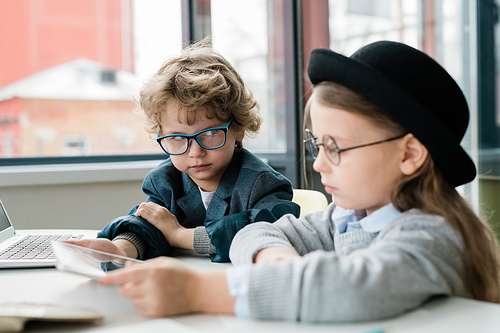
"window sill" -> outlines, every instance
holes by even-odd
[[[150,160],[148,161],[125,162],[89,163],[63,164],[38,165],[28,166],[14,166],[0,167],[0,187],[15,186],[46,185],[71,184],[82,183],[109,182],[143,180],[147,173],[164,160]]]

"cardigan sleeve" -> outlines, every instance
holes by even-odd
[[[295,203],[291,201],[292,197],[292,190],[290,182],[281,175],[277,176],[276,173],[267,172],[263,172],[256,178],[249,196],[248,197],[248,209],[227,215],[217,220],[209,220],[205,221],[206,230],[215,249],[215,253],[211,255],[211,260],[215,262],[220,262],[229,261],[229,248],[236,233],[248,225],[259,221],[274,222],[284,215],[290,214],[293,216],[298,216],[300,212],[300,207]]]
[[[335,204],[330,204],[325,211],[319,211],[303,215],[300,219],[292,215],[285,215],[274,223],[255,223],[240,231],[235,237],[230,249],[230,258],[232,263],[236,265],[247,264],[252,263],[256,252],[270,244],[283,246],[295,250],[301,255],[317,250],[333,251],[334,247],[333,236],[335,231],[333,222],[331,220],[332,211],[335,209]]]
[[[471,297],[464,284],[464,250],[454,231],[443,219],[436,217],[413,223],[411,219],[420,219],[414,216],[391,226],[388,230],[383,230],[370,246],[354,251],[347,255],[340,255],[334,251],[314,251],[300,258],[288,261],[252,265],[249,272],[248,301],[251,315],[254,319],[265,320],[282,320],[312,322],[349,322],[377,320],[397,315],[415,308],[435,296],[448,295]]]

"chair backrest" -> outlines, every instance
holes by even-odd
[[[298,204],[301,208],[301,216],[308,213],[320,210],[324,210],[328,205],[328,201],[325,195],[321,192],[315,190],[297,189],[293,189],[293,197],[292,201]]]

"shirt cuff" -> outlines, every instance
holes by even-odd
[[[132,243],[136,248],[138,253],[138,258],[136,259],[142,260],[144,257],[146,250],[146,245],[145,241],[136,234],[131,232],[126,232],[120,234],[115,237],[112,241],[119,239],[124,239]]]
[[[236,316],[243,318],[251,318],[251,316],[248,298],[249,286],[249,277],[251,265],[243,265],[241,266],[236,266],[230,267],[226,269],[226,279],[228,287],[229,292],[231,296],[236,298],[234,308],[234,312]]]
[[[207,232],[205,227],[201,226],[195,228],[193,238],[193,251],[198,254],[215,254],[215,246],[212,245],[211,240]]]

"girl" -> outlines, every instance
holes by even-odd
[[[298,216],[300,208],[292,201],[292,187],[289,180],[242,147],[242,141],[245,135],[255,134],[259,129],[261,122],[257,103],[239,75],[227,60],[211,48],[208,40],[204,40],[185,49],[181,55],[170,60],[145,84],[140,95],[140,105],[150,133],[157,136],[157,142],[169,158],[147,174],[142,187],[149,199],[132,209],[129,213],[110,222],[98,235],[99,239],[73,242],[100,250],[134,258],[145,259],[170,254],[170,247],[191,249],[200,254],[209,254],[213,262],[229,261],[229,247],[236,232],[246,225],[255,221],[273,222],[284,214],[290,213]]]
[[[500,303],[498,248],[490,228],[478,218],[454,187],[471,181],[476,175],[474,163],[459,145],[468,125],[468,108],[462,92],[446,71],[427,55],[404,44],[383,41],[367,45],[348,58],[329,50],[317,49],[312,52],[308,67],[308,73],[315,90],[307,106],[312,126],[305,134],[305,141],[315,157],[314,169],[319,172],[326,191],[333,194],[335,201],[324,211],[307,214],[299,219],[287,214],[273,224],[255,223],[244,228],[234,238],[229,254],[235,266],[224,272],[201,273],[189,270],[174,260],[161,259],[110,273],[100,281],[106,284],[121,284],[120,293],[130,298],[142,315],[161,316],[193,312],[225,312],[254,318],[317,322],[374,320],[396,315],[417,307],[437,295],[453,295]],[[154,282],[169,280],[169,288]],[[176,307],[166,304],[175,299]]]

